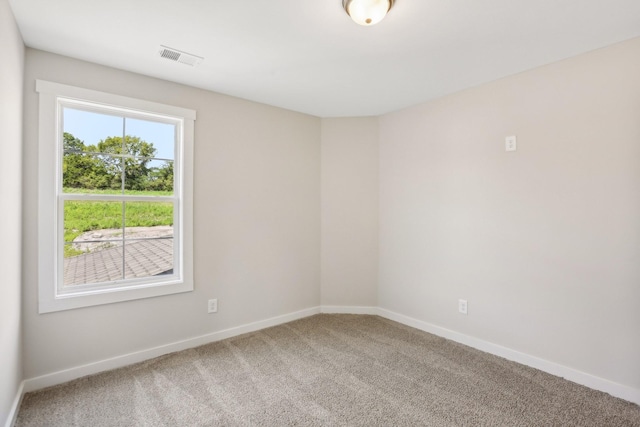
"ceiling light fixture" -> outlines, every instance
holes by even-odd
[[[394,0],[343,0],[343,7],[353,21],[360,25],[367,26],[373,25],[381,21],[394,4]]]

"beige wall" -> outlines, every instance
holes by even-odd
[[[584,372],[640,390],[640,160],[640,39],[635,39],[385,116],[380,118],[380,307]],[[518,151],[507,153],[504,149],[504,137],[518,135]],[[465,317],[457,312],[458,298],[468,299],[469,314]]]
[[[25,162],[24,203],[25,249],[24,282],[24,324],[25,376],[29,378],[266,319],[320,305],[320,120],[313,117],[225,96],[27,48],[25,82]],[[39,315],[37,311],[36,225],[37,221],[37,96],[35,92],[35,78],[190,108],[198,111],[195,128],[194,243],[195,292]],[[218,314],[207,314],[206,300],[219,298]]]
[[[323,306],[377,306],[378,239],[378,118],[322,119],[321,177],[322,199],[321,209],[322,237],[322,276],[321,301]]]
[[[4,425],[9,416],[22,379],[21,306],[21,216],[22,212],[21,191],[22,157],[22,95],[24,56],[24,46],[12,13],[6,0],[0,0],[0,46],[2,53],[2,63],[0,71],[0,198],[2,207],[0,211],[0,239],[2,243],[2,256],[0,256],[0,270],[2,277],[0,284],[0,425]]]

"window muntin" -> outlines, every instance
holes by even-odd
[[[41,313],[193,290],[192,261],[192,177],[194,111],[155,103],[37,80],[36,87],[40,94],[39,227],[39,309]]]

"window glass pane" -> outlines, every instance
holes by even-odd
[[[120,179],[109,173],[102,159],[94,155],[83,153],[82,154],[65,150],[63,157],[62,171],[63,173],[63,181],[62,185],[65,193],[105,193],[114,186],[120,189]],[[119,192],[116,189],[110,193]]]
[[[145,191],[149,190],[171,192],[173,191],[173,162],[175,150],[175,125],[139,119],[125,118],[125,125],[126,136],[125,141],[125,152],[128,156],[125,160],[125,190]]]
[[[100,252],[90,253],[71,258],[64,258],[63,287],[69,287],[80,285],[87,285],[111,282],[123,279],[122,266],[122,244]]]
[[[139,194],[154,196],[169,196],[173,195],[174,185],[174,165],[173,161],[151,160],[145,164],[144,190],[145,191]]]
[[[80,142],[86,147],[93,146],[93,151],[97,151],[98,143],[109,137],[121,137],[123,133],[123,118],[121,117],[93,112],[85,111],[68,107],[63,107],[63,131],[70,134],[77,143]],[[67,139],[65,136],[65,147]]]
[[[137,156],[155,157],[160,159],[175,160],[175,139],[176,127],[174,124],[170,124],[138,119],[126,118],[125,126],[126,134],[137,138],[147,144],[142,144],[138,147],[132,146],[128,154],[133,154]],[[149,155],[150,147],[153,154]]]
[[[64,192],[94,193],[104,191],[113,194],[124,190],[124,194],[136,194],[141,191],[163,191],[165,195],[173,195],[173,160],[175,156],[175,145],[176,125],[152,121],[120,117],[63,107],[63,186]],[[122,135],[126,131],[124,142]]]
[[[173,274],[173,238],[150,238],[152,239],[132,240],[125,240],[125,279],[131,279],[145,277],[167,275]]]
[[[64,269],[63,273],[64,281],[64,286],[99,283],[123,279],[122,263],[123,223],[123,203],[108,201],[72,201],[66,200],[64,204]]]
[[[173,167],[173,161],[168,161],[154,160],[147,158],[124,158],[125,170],[124,178],[125,180],[125,194],[133,194],[155,196],[162,196],[173,195],[174,182]]]
[[[173,214],[174,210],[173,203],[169,202],[163,202],[131,201],[125,203],[125,225],[127,229],[138,227],[148,227],[152,229],[155,227],[161,227],[173,230]],[[125,238],[134,238],[128,229]],[[150,237],[145,235],[144,237]]]
[[[125,263],[126,267],[125,278],[134,278],[169,274],[173,273],[173,254],[174,250],[173,227],[173,216],[174,208],[172,203],[164,202],[125,202]]]
[[[122,153],[122,138],[124,119],[120,117],[64,107],[63,112],[63,188],[65,192],[75,192],[92,193],[98,190],[122,190],[122,167],[123,159],[117,156]]]

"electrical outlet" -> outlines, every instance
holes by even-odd
[[[505,138],[505,149],[507,152],[512,151],[516,151],[517,147],[517,140],[515,135],[511,136],[509,136]]]
[[[459,312],[466,315],[467,313],[467,300],[461,299],[459,299],[459,303],[458,308],[459,308]]]
[[[216,313],[218,309],[218,303],[217,299],[211,299],[209,300],[208,301],[208,313]]]

